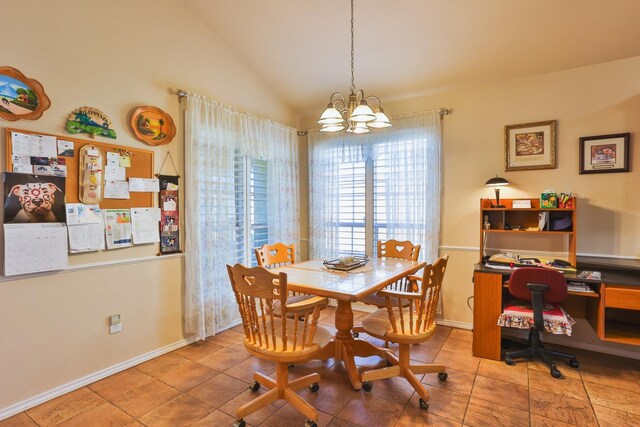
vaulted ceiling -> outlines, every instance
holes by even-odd
[[[355,85],[369,95],[377,95],[385,101],[411,97],[457,87],[551,72],[640,55],[640,0],[355,0]],[[319,113],[333,91],[347,93],[350,85],[350,0],[182,0],[186,7],[253,70],[286,103],[298,114]]]

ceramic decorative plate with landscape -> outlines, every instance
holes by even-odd
[[[28,78],[17,69],[10,67],[0,67],[0,117],[7,120],[12,121],[23,119],[36,120],[50,107],[50,101],[45,93],[41,84],[35,79]]]
[[[175,125],[170,115],[159,108],[151,106],[143,106],[135,109],[131,118],[131,127],[136,137],[143,142],[152,146],[168,144],[174,138],[176,131]]]

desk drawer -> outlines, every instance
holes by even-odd
[[[635,288],[606,285],[605,292],[605,307],[624,308],[622,309],[640,310],[640,288]]]

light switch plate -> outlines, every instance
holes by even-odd
[[[115,314],[117,315],[111,315],[109,318],[109,325],[112,326],[121,323],[121,319],[120,314]]]

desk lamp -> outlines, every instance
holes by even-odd
[[[509,185],[509,181],[504,178],[496,176],[490,179],[484,184],[489,187],[494,187],[495,191],[496,201],[496,205],[492,208],[505,208],[505,206],[500,204],[500,187]]]

